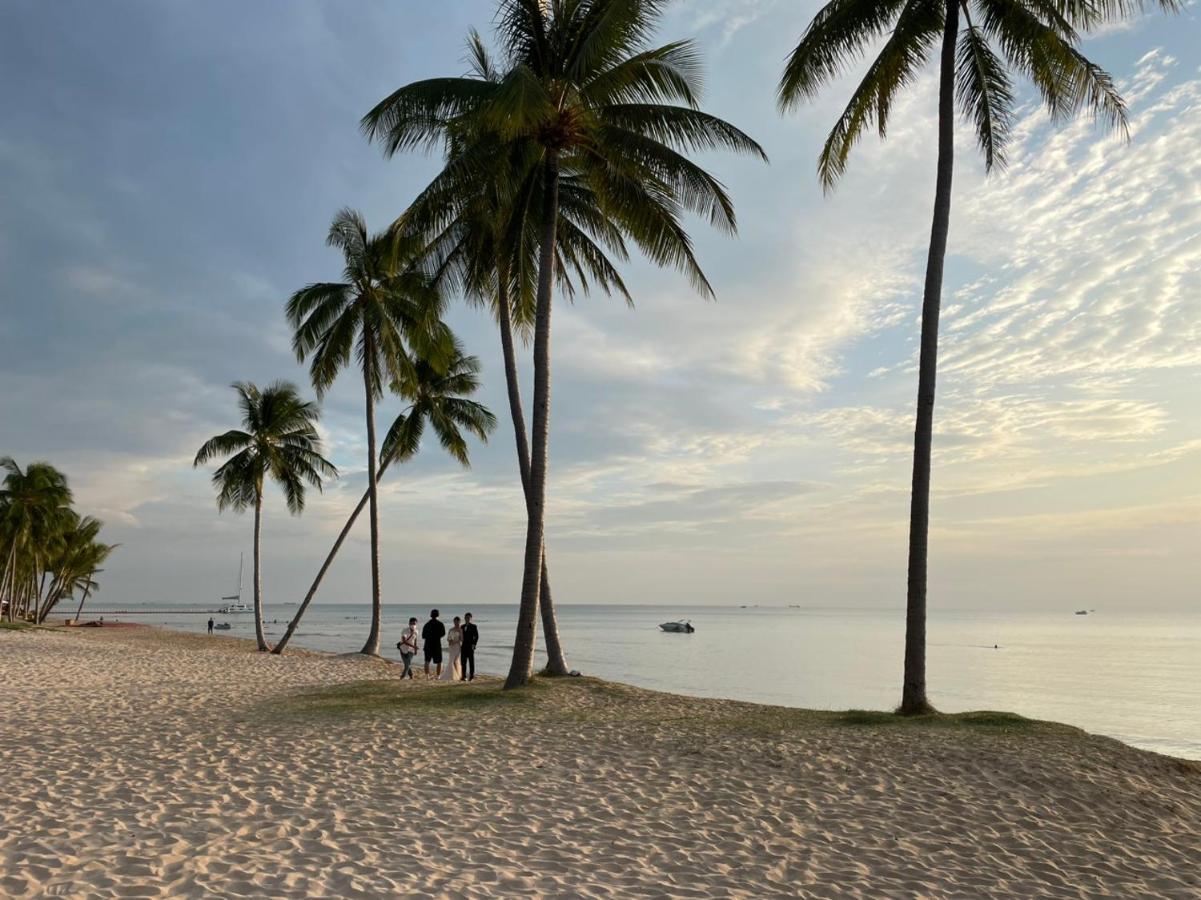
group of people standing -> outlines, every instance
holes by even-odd
[[[431,677],[431,666],[435,667],[434,678],[441,681],[473,681],[475,674],[474,652],[479,639],[479,633],[471,612],[454,618],[449,632],[439,618],[439,610],[432,609],[429,619],[418,632],[418,618],[410,618],[407,629],[396,646],[400,652],[404,668],[401,677],[413,678],[412,663],[420,647],[424,657],[424,670],[427,679]],[[442,640],[445,636],[447,641],[448,657],[444,670]]]

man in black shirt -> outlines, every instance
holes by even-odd
[[[462,629],[463,633],[461,649],[461,664],[462,680],[473,680],[475,672],[474,651],[479,638],[477,626],[473,622],[473,615],[467,612],[464,616],[465,623]]]
[[[431,663],[436,665],[436,677],[440,677],[442,670],[442,647],[441,642],[446,633],[445,626],[439,620],[439,610],[433,609],[430,613],[430,619],[424,626],[422,630],[425,675],[429,678]]]

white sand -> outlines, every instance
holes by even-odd
[[[1058,727],[1008,734],[983,729],[838,726],[815,720],[782,728],[767,709],[568,681],[536,693],[534,700],[465,711],[396,704],[355,713],[303,708],[291,697],[305,687],[396,677],[397,668],[370,661],[305,654],[262,656],[235,639],[186,637],[151,629],[0,633],[0,896],[415,896],[910,897],[1201,897],[1201,767]],[[435,691],[488,691],[478,684]]]

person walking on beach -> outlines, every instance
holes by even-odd
[[[207,631],[209,635],[212,635],[214,631],[214,620],[210,617],[207,624]]]
[[[413,678],[411,663],[418,650],[418,634],[417,627],[418,621],[415,617],[411,617],[407,628],[397,646],[401,656],[404,667],[401,678]]]
[[[473,622],[473,615],[469,612],[464,614],[463,636],[461,654],[461,679],[469,681],[474,679],[475,669],[474,653],[478,638],[478,628]]]
[[[453,619],[453,625],[446,636],[449,649],[449,657],[445,671],[440,680],[451,682],[458,679],[461,671],[459,662],[462,646],[463,632],[460,617],[456,616]]]
[[[425,675],[429,679],[431,663],[436,665],[436,677],[440,677],[442,673],[442,650],[441,641],[446,633],[445,625],[438,620],[439,610],[433,609],[430,614],[430,620],[424,625],[422,632]]]

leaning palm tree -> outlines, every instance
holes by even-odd
[[[479,387],[479,361],[474,357],[464,355],[456,343],[453,359],[444,371],[424,360],[416,360],[408,377],[392,387],[396,392],[409,401],[409,406],[399,414],[385,437],[377,470],[377,484],[391,463],[406,461],[417,454],[427,422],[444,449],[465,468],[470,464],[467,443],[463,433],[468,431],[484,443],[495,425],[495,418],[487,408],[469,398]],[[290,640],[345,540],[372,494],[367,489],[348,519],[318,572],[310,588],[273,652],[280,655]]]
[[[1080,29],[1086,30],[1133,8],[1121,0],[1100,0],[1096,3],[991,0],[832,0],[817,13],[789,58],[777,92],[782,112],[812,97],[881,39],[887,37],[825,142],[817,164],[822,187],[830,191],[844,171],[852,147],[870,126],[884,138],[892,104],[901,89],[912,82],[937,48],[939,64],[938,141],[935,198],[923,296],[909,538],[906,635],[902,701],[898,712],[919,715],[932,710],[926,693],[925,650],[927,565],[932,436],[940,304],[950,216],[956,108],[973,122],[987,172],[1002,167],[1014,117],[1013,72],[1030,78],[1054,120],[1062,120],[1086,108],[1111,127],[1126,130],[1126,110],[1109,74],[1079,53]],[[1174,9],[1177,0],[1158,0],[1161,6]]]
[[[294,385],[280,381],[261,389],[252,383],[236,382],[232,386],[237,393],[242,414],[242,429],[234,429],[209,439],[196,454],[194,466],[198,467],[217,457],[229,457],[212,475],[219,511],[254,508],[253,587],[256,640],[260,651],[269,650],[263,630],[261,559],[261,521],[265,482],[268,476],[282,488],[290,512],[298,516],[304,509],[306,484],[321,490],[323,477],[337,477],[337,469],[321,455],[321,441],[315,426],[320,414],[316,404],[301,399]]]
[[[40,606],[37,620],[42,623],[58,604],[77,590],[83,590],[85,595],[95,588],[91,577],[117,546],[104,544],[96,540],[103,525],[101,521],[90,516],[76,516],[69,527],[65,529],[46,568],[53,573],[53,578]]]
[[[310,376],[319,397],[323,396],[353,355],[361,371],[364,386],[367,440],[372,618],[369,634],[361,653],[379,656],[382,615],[379,542],[377,447],[374,409],[387,383],[413,377],[413,356],[422,356],[439,364],[449,361],[449,333],[441,321],[442,301],[423,273],[406,264],[405,249],[392,233],[370,236],[364,220],[358,212],[346,208],[337,214],[330,228],[326,243],[341,250],[345,261],[343,282],[310,284],[293,295],[286,306],[287,317],[294,330],[293,349],[301,362],[311,356]]]
[[[494,165],[496,139],[530,146],[528,169],[538,179],[541,208],[533,337],[534,385],[525,549],[519,617],[507,687],[524,685],[530,678],[542,572],[550,400],[550,327],[561,192],[565,179],[578,179],[596,196],[597,210],[657,264],[674,266],[685,272],[702,295],[712,296],[712,289],[694,257],[690,240],[680,221],[682,212],[696,212],[730,233],[736,228],[733,206],[722,184],[686,157],[686,151],[728,149],[765,157],[759,145],[733,126],[698,109],[699,85],[696,49],[687,40],[653,48],[649,41],[664,3],[652,0],[500,0],[496,26],[504,58],[504,74],[494,79],[476,76],[425,80],[398,89],[364,117],[363,126],[369,137],[380,141],[388,155],[402,150],[442,146],[451,152],[434,190],[454,195],[486,180]]]

